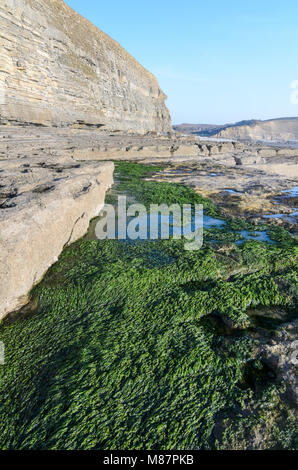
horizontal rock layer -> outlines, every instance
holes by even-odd
[[[166,96],[161,90],[155,77],[145,69],[116,42],[70,8],[61,0],[1,0],[0,5],[0,123],[32,123],[37,125],[74,126],[104,126],[108,129],[133,130],[140,132],[151,130],[162,132],[171,131],[170,115],[165,105]]]
[[[5,173],[5,178],[1,178],[0,196],[0,319],[10,312],[19,308],[27,303],[29,290],[39,282],[49,267],[56,262],[63,248],[83,236],[87,230],[91,219],[98,215],[104,204],[106,190],[112,185],[114,164],[109,162],[103,162],[97,163],[87,162],[80,164],[64,159],[57,161],[51,157],[50,161],[41,160],[37,157],[29,160],[25,158],[21,161],[17,159],[10,159],[5,162],[1,161],[1,171]]]
[[[276,141],[282,142],[291,141],[298,141],[298,118],[285,118],[281,119],[276,119],[265,121],[253,121],[249,124],[240,125],[227,127],[216,134],[214,132],[214,136],[222,138],[237,139],[245,140]]]

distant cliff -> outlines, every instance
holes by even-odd
[[[155,77],[145,69],[116,42],[66,5],[63,0],[1,0],[0,5],[0,123],[70,126],[98,126],[103,125],[110,130],[159,131],[171,131],[171,122],[169,112],[165,105],[166,96],[161,90]]]
[[[219,125],[201,124],[183,124],[173,126],[175,130],[182,133],[193,134],[200,136],[233,139],[237,140],[268,141],[277,141],[281,142],[294,141],[298,140],[298,120],[297,116],[292,118],[283,118],[264,121],[258,120],[247,120],[238,122],[234,124]]]
[[[298,118],[282,118],[280,119],[276,119],[264,121],[255,121],[239,123],[237,125],[228,127],[215,134],[216,137],[228,138],[232,139],[251,140],[274,141],[279,141],[281,142],[298,140]]]

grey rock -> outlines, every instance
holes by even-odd
[[[66,126],[96,128],[103,126],[107,129],[166,132],[171,131],[171,122],[169,112],[165,105],[166,96],[161,90],[155,77],[145,69],[116,42],[66,5],[63,0],[2,0],[0,4],[0,123]]]

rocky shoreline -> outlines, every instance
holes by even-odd
[[[63,248],[85,234],[91,219],[97,215],[103,205],[106,191],[113,183],[113,161],[123,160],[147,163],[160,162],[168,163],[166,170],[158,176],[158,180],[180,182],[193,187],[203,195],[211,198],[230,215],[248,217],[255,220],[265,215],[273,215],[271,222],[295,229],[295,218],[290,217],[296,206],[295,199],[286,196],[285,191],[291,190],[297,183],[298,150],[279,147],[273,148],[229,142],[218,143],[202,141],[197,138],[173,133],[161,134],[150,132],[144,135],[127,132],[109,132],[100,130],[13,126],[0,126],[0,237],[1,248],[0,271],[1,276],[0,295],[1,303],[0,318],[27,303],[29,290],[40,280],[47,270],[58,258]],[[273,217],[281,212],[285,217]]]
[[[114,166],[112,162],[85,162],[81,164],[66,156],[48,154],[47,157],[36,152],[33,144],[31,154],[19,156],[14,150],[3,158],[3,144],[6,139],[2,139],[1,145],[2,155],[0,166],[0,244],[1,248],[0,263],[0,319],[29,302],[28,295],[32,287],[39,282],[50,266],[56,262],[64,247],[74,242],[86,233],[90,220],[98,214],[103,206],[106,192],[113,182],[113,172]],[[19,145],[15,136],[13,148]]]

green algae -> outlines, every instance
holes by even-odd
[[[191,188],[179,183],[170,183],[166,182],[162,183],[144,179],[145,176],[150,176],[153,171],[157,171],[163,168],[159,166],[149,166],[138,164],[132,164],[125,162],[116,162],[116,168],[120,181],[118,185],[118,191],[124,193],[133,194],[137,200],[148,208],[152,204],[164,204],[171,205],[177,203],[181,205],[185,204],[189,204],[193,206],[196,204],[203,204],[206,215],[213,216],[221,216],[215,205],[208,199],[203,197],[199,194],[195,193]]]
[[[295,433],[291,408],[284,399],[285,386],[274,377],[255,374],[261,381],[249,380],[256,342],[244,329],[250,324],[247,309],[266,306],[278,306],[293,312],[296,303],[297,261],[297,246],[289,233],[276,232],[276,243],[272,245],[252,240],[238,246],[224,239],[214,246],[207,237],[202,250],[185,252],[183,240],[167,240],[129,244],[115,240],[98,241],[82,239],[65,250],[57,263],[50,269],[42,283],[34,289],[33,296],[40,304],[33,316],[0,326],[0,340],[5,343],[6,364],[0,367],[0,449],[199,449],[243,447],[252,433],[274,409],[276,423],[284,423],[279,433],[273,425],[268,442],[268,448],[293,448]],[[159,203],[166,194],[166,202],[202,203],[213,215],[220,215],[217,208],[209,201],[181,185],[151,182],[144,179],[159,168],[127,163],[117,163],[118,191],[128,191],[145,204]],[[235,334],[231,341],[211,323],[210,319],[221,319]]]

